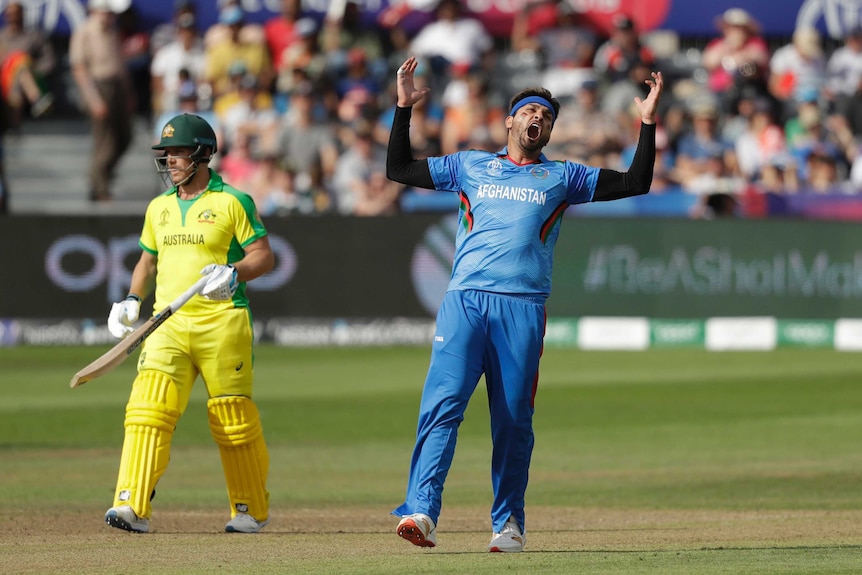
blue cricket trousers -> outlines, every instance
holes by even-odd
[[[532,421],[539,365],[546,322],[544,298],[536,296],[516,296],[473,290],[446,292],[438,313],[430,363],[423,391],[405,502],[391,513],[401,516],[417,513],[427,514],[437,523],[441,508],[443,486],[454,455],[458,430],[469,400],[484,372],[487,387],[493,448],[491,470],[494,498],[491,514],[493,530],[498,533],[512,514],[524,531],[524,500],[534,439]]]

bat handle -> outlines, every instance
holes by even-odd
[[[175,312],[186,303],[195,295],[201,291],[207,282],[209,276],[203,276],[169,305],[172,312]]]

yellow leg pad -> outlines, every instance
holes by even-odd
[[[256,406],[251,399],[241,396],[214,397],[207,402],[210,430],[212,435],[219,447],[231,508],[231,518],[239,512],[247,513],[259,521],[265,521],[269,515],[269,493],[266,488],[269,465],[269,455],[264,439],[259,413]]]
[[[125,435],[113,506],[130,505],[139,517],[149,518],[151,513],[150,499],[156,484],[168,466],[172,438],[180,413],[177,404],[176,384],[166,375],[158,371],[146,370],[139,374],[133,385],[125,416]]]

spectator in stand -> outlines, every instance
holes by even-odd
[[[849,174],[852,158],[856,155],[858,147],[845,119],[837,115],[829,116],[825,114],[817,93],[813,91],[800,96],[801,100],[796,114],[785,122],[785,132],[788,150],[803,171],[808,165],[807,160],[812,151],[817,150],[830,156],[834,161],[839,175],[843,178]],[[807,177],[802,173],[801,178]]]
[[[7,126],[5,122],[2,118],[6,115],[6,104],[4,100],[0,98],[0,215],[6,215],[9,211],[9,191],[5,167],[5,153],[4,146],[5,134]]]
[[[432,10],[439,4],[439,0],[391,0],[387,8],[381,11],[378,17],[379,24],[384,28],[392,29],[397,28],[404,18],[414,11],[425,11]]]
[[[826,77],[826,61],[824,56],[819,32],[812,28],[798,28],[793,35],[792,42],[777,49],[773,55],[770,63],[769,86],[770,92],[781,104],[781,119],[785,120],[795,114],[803,95],[812,92],[818,93],[825,87]]]
[[[627,125],[630,120],[633,106],[632,102],[635,97],[643,99],[650,89],[645,87],[644,80],[650,77],[651,69],[645,62],[638,61],[633,63],[626,78],[615,82],[604,89],[604,95],[601,101],[601,108],[604,113],[608,114],[622,125]]]
[[[685,188],[691,182],[699,178],[703,173],[712,172],[724,173],[728,167],[737,165],[735,160],[726,156],[734,154],[732,144],[721,139],[719,127],[719,111],[717,106],[710,100],[695,102],[690,111],[690,128],[680,136],[677,146],[676,155],[675,177]],[[724,164],[719,171],[714,165],[718,162]]]
[[[762,193],[772,193],[782,195],[798,192],[800,184],[799,179],[799,172],[796,162],[788,155],[777,155],[762,166],[759,177],[755,179],[755,184],[758,190]]]
[[[151,62],[151,54],[149,33],[140,28],[137,10],[131,2],[127,9],[117,15],[117,21],[122,53],[136,97],[137,107],[135,111],[139,115],[147,120],[151,119],[152,112],[151,103],[152,99],[150,66]]]
[[[410,45],[410,51],[417,57],[427,59],[431,67],[433,80],[439,78],[445,80],[447,72],[453,64],[463,64],[472,69],[479,69],[483,67],[485,57],[493,50],[493,40],[481,22],[472,17],[465,15],[458,0],[440,0],[435,11],[436,19],[423,27],[413,39]]]
[[[728,111],[740,90],[747,85],[752,85],[762,93],[766,93],[766,81],[769,70],[770,53],[766,41],[760,34],[760,26],[749,13],[741,8],[729,8],[717,20],[716,24],[721,32],[721,36],[709,42],[703,52],[702,63],[708,74],[707,85],[714,93],[723,97],[723,111]]]
[[[842,100],[839,104],[835,106],[833,116],[841,118],[847,127],[856,138],[862,139],[862,79],[850,97],[848,97]]]
[[[852,158],[849,176],[850,185],[856,194],[860,193],[862,190],[862,150],[857,146],[855,153]]]
[[[290,107],[279,125],[277,135],[278,151],[280,160],[296,167],[296,184],[297,192],[302,199],[301,204],[305,213],[315,213],[326,212],[333,207],[330,189],[331,181],[338,159],[338,151],[332,126],[327,122],[320,122],[315,107],[317,99],[313,85],[309,82],[297,86],[292,93]]]
[[[827,80],[827,88],[826,95],[833,102],[838,113],[842,113],[846,109],[847,101],[853,97],[862,81],[862,27],[857,26],[847,32],[844,38],[843,45],[834,50],[828,58],[826,66]]]
[[[384,52],[382,31],[379,27],[366,25],[362,19],[362,9],[359,0],[345,0],[341,2],[332,2],[323,24],[321,36],[322,51],[327,57],[328,67],[333,75],[338,77],[346,73],[349,63],[349,56],[352,49],[359,48],[364,52],[367,62],[368,72],[378,84],[384,84],[388,78],[389,71]],[[334,7],[341,6],[341,13]]]
[[[179,104],[180,73],[184,69],[194,84],[203,80],[206,68],[206,56],[201,38],[197,32],[195,16],[184,12],[176,21],[177,34],[175,39],[157,50],[154,55],[150,70],[153,96],[152,108],[156,115],[165,112],[172,113],[176,111]]]
[[[740,175],[750,181],[754,180],[764,165],[772,161],[777,157],[786,157],[786,147],[783,129],[776,122],[772,101],[761,98],[755,102],[753,112],[749,119],[748,129],[735,141],[735,154],[737,161]]]
[[[232,24],[225,24],[219,20],[208,28],[204,34],[204,43],[206,50],[214,45],[222,43],[233,35]],[[266,37],[263,25],[243,20],[239,34],[240,39],[243,43],[254,44],[262,44],[266,47]],[[216,0],[216,8],[219,14],[231,7],[237,7],[243,10],[243,8],[241,0]],[[211,3],[213,0],[207,0]]]
[[[375,170],[370,174],[367,185],[364,189],[363,194],[358,198],[352,215],[359,216],[393,216],[400,212],[400,196],[404,186],[387,178],[384,170]]]
[[[503,146],[506,140],[506,129],[504,123],[507,113],[499,106],[494,104],[488,97],[489,83],[482,73],[471,73],[466,77],[467,93],[465,99],[448,104],[444,102],[444,117],[441,129],[441,150],[444,155],[470,149],[496,150]]]
[[[833,150],[816,147],[810,151],[805,161],[805,168],[800,180],[800,189],[801,193],[822,194],[849,194],[856,193],[852,183],[845,178],[840,167],[840,159],[835,155]]]
[[[49,40],[41,30],[34,28],[25,28],[23,21],[23,8],[20,2],[13,1],[8,4],[3,12],[4,23],[0,30],[0,81],[4,100],[10,113],[8,119],[13,126],[18,124],[22,118],[24,109],[29,105],[31,117],[40,117],[53,107],[54,99],[48,88],[48,83],[57,66],[54,50]]]
[[[368,71],[368,60],[363,48],[355,47],[349,50],[347,68],[344,75],[335,79],[335,93],[338,98],[337,118],[341,123],[350,123],[361,119],[370,120],[378,116],[380,112],[378,102],[382,89],[378,82]]]
[[[243,10],[238,4],[231,3],[224,6],[219,13],[219,23],[227,28],[229,34],[225,36],[220,34],[211,38],[212,44],[205,41],[207,60],[206,79],[212,86],[215,97],[223,94],[229,87],[229,71],[232,64],[238,60],[245,64],[247,72],[256,75],[261,86],[270,87],[273,75],[268,49],[261,38],[246,38],[243,32],[245,16]]]
[[[748,183],[745,179],[732,173],[728,168],[723,154],[715,150],[712,155],[703,162],[702,171],[681,184],[684,192],[698,196],[699,200],[697,205],[692,210],[689,216],[702,219],[711,219],[717,217],[736,215],[738,206],[737,197],[744,193]]]
[[[510,39],[511,52],[532,52],[539,53],[542,48],[538,35],[541,30],[555,28],[559,15],[558,0],[527,0],[522,10],[515,11]]]
[[[757,88],[749,85],[742,88],[739,92],[735,100],[732,102],[731,109],[722,115],[721,130],[721,136],[723,140],[730,142],[736,141],[739,136],[747,131],[750,119],[755,107],[755,103],[759,99],[764,97]]]
[[[328,71],[326,57],[320,50],[318,25],[314,19],[307,17],[297,21],[295,27],[298,41],[290,45],[282,55],[280,67],[277,71],[276,91],[284,97],[288,97],[295,87],[303,83],[307,79],[311,81],[315,87],[320,88],[329,84]],[[337,98],[326,98],[327,108],[333,111],[337,108]]]
[[[69,60],[75,82],[91,119],[92,129],[92,152],[89,172],[90,188],[90,200],[95,201],[107,201],[111,199],[110,184],[116,167],[131,142],[132,136],[131,117],[137,106],[136,99],[123,55],[111,0],[89,0],[89,14],[87,19],[72,32],[69,49]]]
[[[652,69],[655,63],[655,56],[651,49],[642,43],[634,21],[625,14],[620,13],[613,17],[613,28],[610,38],[599,47],[593,60],[593,66],[600,77],[608,84],[627,79],[632,68],[641,63]]]
[[[538,31],[538,38],[544,69],[540,83],[562,100],[572,98],[584,82],[585,74],[592,76],[592,64],[595,52],[596,38],[595,34],[582,20],[580,15],[568,3],[560,2],[557,6],[557,19],[553,26]]]
[[[561,85],[567,72],[591,67],[595,51],[596,37],[594,32],[582,21],[579,13],[575,11],[568,2],[559,2],[555,0],[544,0],[528,4],[525,10],[517,11],[514,18],[511,36],[512,51],[517,52],[527,51],[540,54],[546,74],[543,84],[559,97],[572,93],[573,86]],[[548,80],[553,81],[555,85],[548,85]]]
[[[281,70],[283,55],[287,49],[300,40],[300,35],[296,26],[298,20],[302,17],[301,0],[281,0],[279,13],[265,22],[263,27],[267,45],[274,69]]]
[[[232,148],[222,156],[219,170],[225,181],[234,186],[248,186],[259,167],[252,136],[246,132],[239,132],[235,137]]]
[[[274,151],[276,144],[272,141],[276,129],[279,117],[273,106],[272,98],[258,83],[257,77],[251,74],[247,74],[240,79],[239,99],[225,109],[220,121],[223,127],[226,145],[225,150],[231,151],[234,143],[243,140],[247,141],[253,150],[257,149]]]
[[[191,16],[192,19],[197,20],[197,11],[193,0],[175,0],[173,16],[169,22],[164,22],[155,26],[150,37],[150,46],[153,56],[162,48],[178,39],[178,24],[181,18],[185,16]]]
[[[569,112],[560,116],[555,123],[553,135],[546,148],[548,155],[561,156],[584,162],[594,154],[619,153],[625,144],[625,136],[623,127],[614,117],[603,112],[600,107],[599,88],[597,79],[592,75],[585,75],[571,102],[561,100],[561,104],[567,105]],[[638,135],[636,132],[633,136],[636,143]]]
[[[297,212],[303,212],[300,208],[300,199],[296,192],[295,183],[295,169],[287,163],[279,161],[277,154],[265,151],[259,151],[260,155],[257,168],[251,177],[246,191],[252,196],[261,216],[287,216]]]
[[[354,214],[356,206],[367,195],[372,173],[376,170],[385,174],[385,151],[375,143],[370,125],[364,122],[358,122],[356,127],[348,131],[349,139],[343,145],[344,152],[339,156],[333,176],[332,183],[337,212],[342,215],[350,215]]]

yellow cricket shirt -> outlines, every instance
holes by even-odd
[[[234,263],[244,257],[244,247],[267,235],[251,197],[227,184],[214,170],[210,170],[210,179],[206,191],[192,200],[180,200],[177,195],[177,188],[173,187],[151,201],[147,209],[139,246],[158,258],[154,310],[161,311],[200,278],[200,271],[205,265]],[[240,283],[232,300],[218,302],[199,297],[193,298],[176,313],[193,316],[208,314],[224,309],[248,306],[245,283]]]

